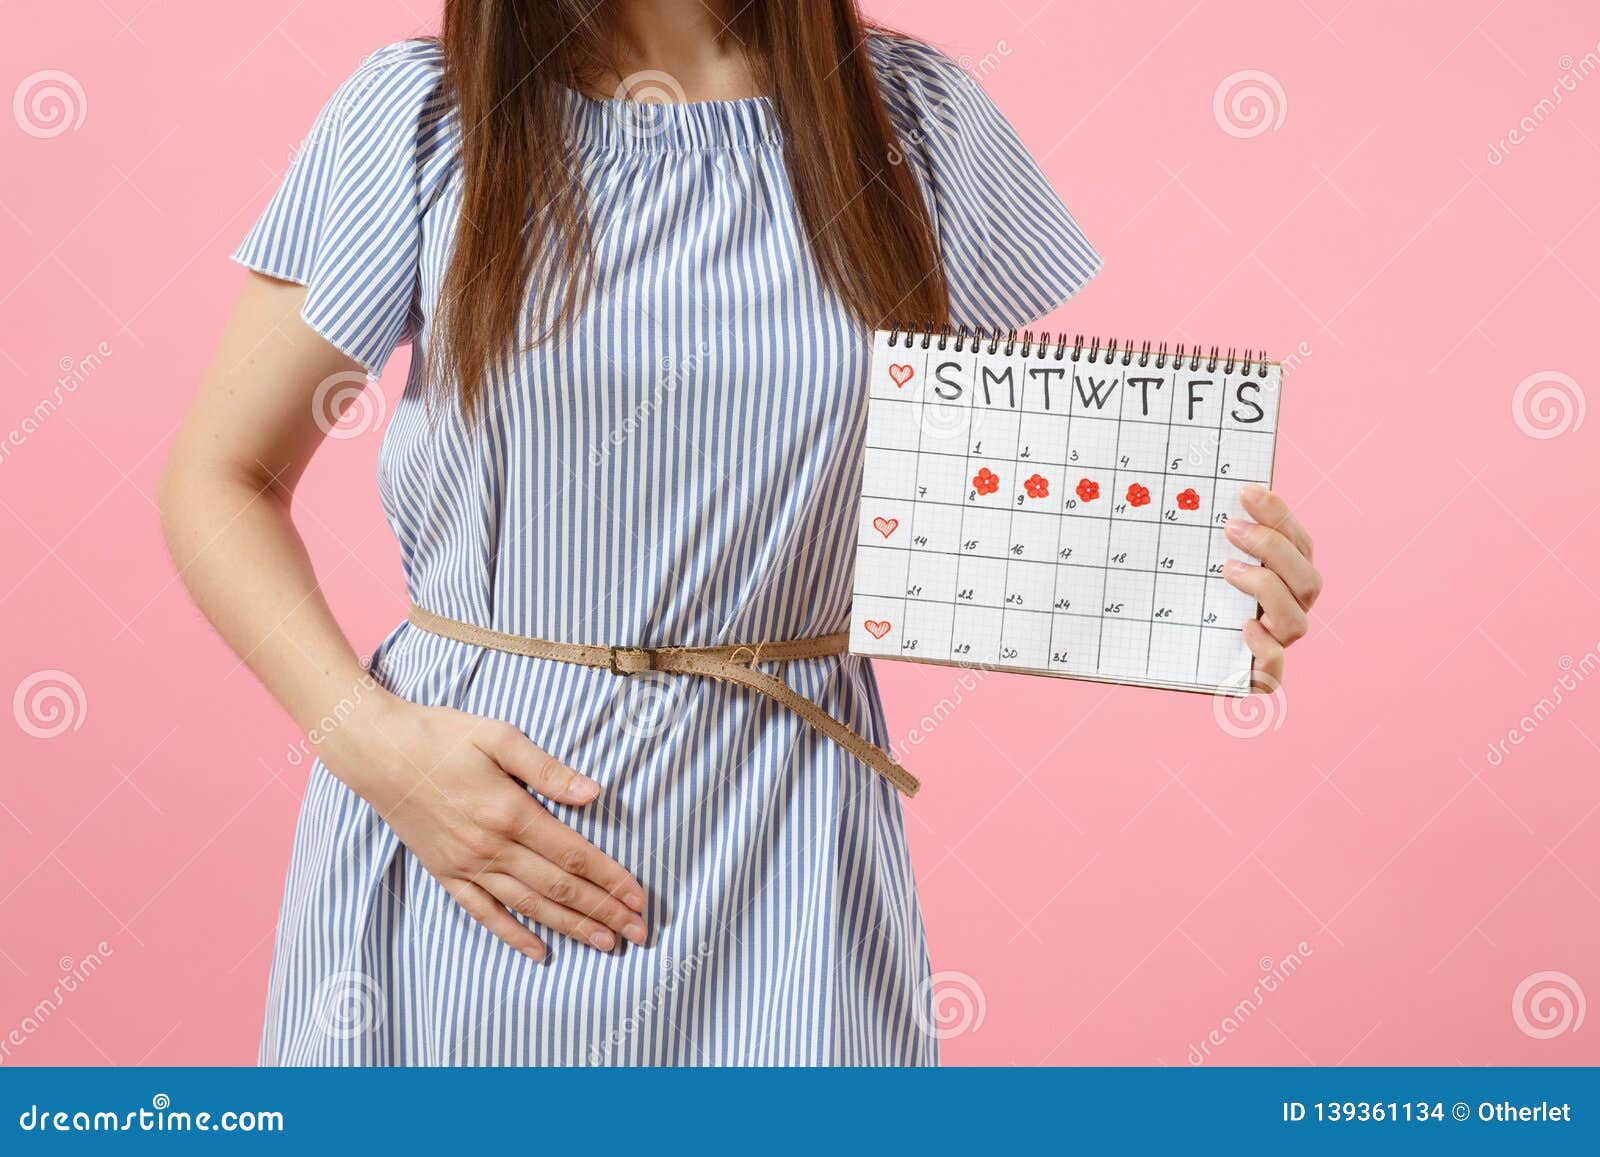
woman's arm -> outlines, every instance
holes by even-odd
[[[309,731],[331,706],[351,699],[365,680],[365,671],[331,616],[289,512],[293,490],[323,436],[314,419],[310,386],[354,366],[298,319],[304,288],[251,273],[226,325],[213,359],[170,452],[161,482],[160,503],[166,541],[187,587],[215,628],[257,675],[303,730]]]
[[[537,960],[545,956],[543,944],[505,911],[507,906],[549,927],[607,950],[616,945],[614,932],[643,944],[643,889],[629,873],[553,817],[516,781],[557,802],[581,807],[599,797],[598,784],[556,761],[507,724],[448,709],[416,706],[375,686],[327,607],[289,510],[293,491],[326,431],[319,426],[314,401],[319,383],[360,369],[300,319],[305,288],[251,272],[223,331],[220,343],[169,455],[161,482],[160,504],[165,537],[181,576],[207,618],[305,732],[329,716],[343,721],[316,743],[328,770],[368,801],[459,903],[507,943]]]

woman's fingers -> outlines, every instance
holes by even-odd
[[[648,940],[648,931],[641,916],[593,883],[564,872],[548,860],[518,844],[512,844],[491,868],[510,876],[529,889],[582,916],[599,921],[633,943],[644,945]]]
[[[514,726],[497,721],[487,721],[474,737],[477,746],[504,770],[540,795],[555,801],[573,806],[582,806],[591,802],[600,794],[600,784],[562,763],[536,745]]]
[[[442,884],[450,896],[477,921],[515,950],[537,962],[543,962],[548,951],[542,941],[514,918],[483,886],[464,879],[440,879]]]
[[[1231,517],[1225,525],[1225,534],[1234,545],[1261,561],[1263,565],[1278,575],[1302,607],[1309,610],[1321,592],[1322,581],[1319,573],[1292,540],[1283,533],[1268,526]]]
[[[443,879],[461,904],[498,936],[537,959],[543,959],[543,944],[534,955],[526,928],[519,937],[511,929],[505,908],[606,951],[616,948],[619,935],[641,945],[648,942],[648,930],[639,914],[618,897],[635,895],[642,910],[644,893],[632,876],[548,812],[526,790],[497,773],[498,789],[478,801],[470,813],[460,812],[452,869]],[[619,889],[611,894],[595,880],[597,875]]]
[[[527,870],[535,861],[549,865],[552,873],[540,878],[553,882],[559,877],[568,877],[577,882],[587,882],[635,913],[643,912],[646,902],[644,890],[631,873],[553,815],[523,789],[503,778],[503,790],[482,805],[477,818],[480,829],[476,838],[466,843],[466,854],[481,857],[472,861],[482,872],[499,871],[522,875],[512,864]]]
[[[507,907],[521,915],[558,933],[608,952],[616,948],[618,941],[616,933],[599,921],[557,902],[550,897],[529,887],[521,880],[500,872],[492,872],[481,877],[481,885]]]
[[[528,807],[502,819],[511,838],[553,866],[558,872],[579,881],[588,881],[635,913],[644,911],[646,901],[643,888],[626,869],[524,795]],[[481,750],[509,774],[548,799],[579,807],[599,797],[600,785],[554,758],[509,724],[493,723],[476,740]]]
[[[1282,684],[1284,668],[1284,648],[1256,619],[1245,622],[1243,633],[1246,643],[1254,658],[1252,674],[1252,690],[1268,694],[1275,692]]]
[[[1284,500],[1275,493],[1256,483],[1250,483],[1242,487],[1240,497],[1246,512],[1259,523],[1277,531],[1289,539],[1304,558],[1309,561],[1314,557],[1313,544],[1311,538],[1289,509]]]
[[[588,881],[635,912],[643,912],[645,905],[644,889],[631,873],[540,807],[539,814],[516,837],[518,842],[552,864],[566,875]]]
[[[1261,609],[1260,622],[1278,643],[1285,646],[1304,636],[1308,628],[1308,615],[1280,576],[1263,566],[1253,566],[1231,559],[1224,564],[1223,576],[1232,585],[1255,598]]]
[[[1322,577],[1313,564],[1313,544],[1307,532],[1278,495],[1253,482],[1242,488],[1240,498],[1244,509],[1255,521],[1229,519],[1225,528],[1228,539],[1245,552],[1261,560],[1261,567],[1231,560],[1224,565],[1224,577],[1237,588],[1255,597],[1261,608],[1260,619],[1246,622],[1243,636],[1254,657],[1253,690],[1271,693],[1282,683],[1284,648],[1305,635],[1308,627],[1307,613],[1322,592]]]

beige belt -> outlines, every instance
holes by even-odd
[[[909,798],[920,788],[919,781],[874,744],[775,677],[754,669],[755,664],[838,655],[848,651],[848,633],[792,641],[734,646],[641,648],[579,644],[538,639],[496,631],[436,614],[413,603],[408,617],[413,626],[456,641],[518,655],[605,669],[620,677],[650,671],[698,675],[741,685],[773,699],[887,779]]]

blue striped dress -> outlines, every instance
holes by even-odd
[[[631,676],[487,651],[400,624],[375,651],[372,674],[399,697],[503,719],[604,786],[600,802],[556,814],[636,874],[650,894],[651,945],[604,953],[537,928],[553,949],[542,966],[509,949],[460,909],[365,802],[315,763],[297,829],[273,958],[260,1060],[288,1065],[933,1064],[938,1058],[926,949],[898,797],[885,781],[773,702],[736,687],[680,675]],[[765,98],[652,107],[601,101],[560,90],[594,229],[597,288],[571,331],[491,369],[480,426],[427,410],[415,368],[383,438],[378,481],[412,598],[430,610],[509,633],[596,644],[691,645],[801,638],[847,628],[870,339],[818,277],[786,178],[777,114]],[[402,342],[425,348],[462,198],[458,129],[436,44],[404,41],[373,54],[331,99],[235,259],[251,269],[308,286],[303,319],[374,377]],[[1005,120],[956,63],[921,43],[873,34],[869,47],[908,163],[934,209],[957,323],[1020,326],[1055,307],[1093,275],[1098,259]],[[767,667],[880,745],[890,742],[870,662],[838,656]]]

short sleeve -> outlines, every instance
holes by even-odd
[[[407,42],[387,47],[368,58],[325,105],[265,210],[232,256],[245,267],[308,287],[301,315],[310,326],[376,378],[397,345],[412,337],[420,247],[421,179],[431,124],[439,113],[442,72],[436,47],[424,42]]]
[[[1083,287],[1099,269],[1102,261],[1015,131],[977,82],[951,59],[928,45],[891,34],[873,34],[870,40],[886,105],[901,139],[898,147],[916,172],[933,217],[950,292],[952,324],[1007,330],[1026,326],[1053,310]]]

